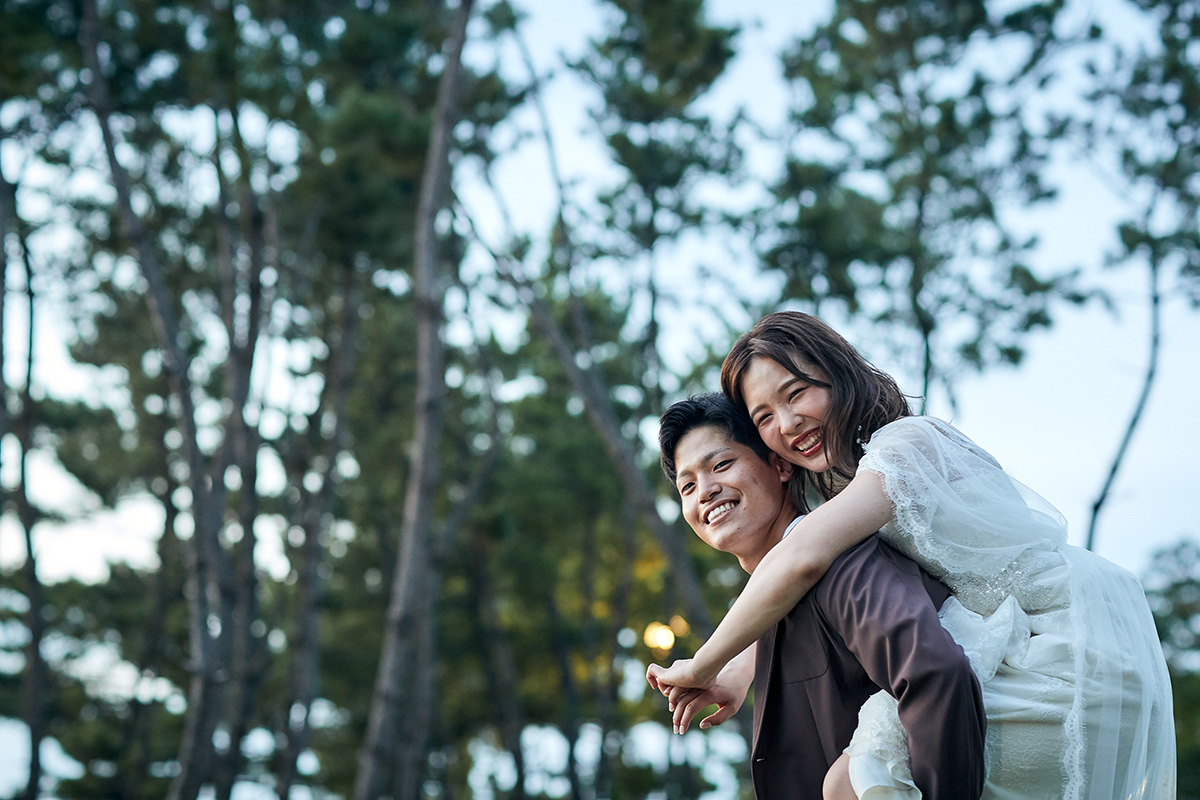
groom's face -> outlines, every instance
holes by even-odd
[[[770,462],[764,460],[748,447],[728,438],[723,428],[716,426],[703,426],[692,429],[679,440],[675,453],[677,473],[676,486],[679,491],[684,518],[701,539],[716,549],[755,561],[774,545],[772,528],[781,517],[786,499],[786,483],[791,466],[773,457]]]

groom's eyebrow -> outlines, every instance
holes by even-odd
[[[701,465],[709,464],[714,460],[723,452],[730,449],[727,445],[720,445],[696,459],[692,463],[686,464],[683,468],[678,470],[677,476],[681,477],[694,474],[697,468]]]
[[[724,444],[709,451],[699,458],[697,458],[679,468],[676,474],[676,482],[685,475],[694,475],[699,465],[711,463],[718,453],[727,448]]]

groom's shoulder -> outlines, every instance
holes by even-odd
[[[822,583],[835,582],[845,576],[865,568],[870,568],[880,558],[888,558],[893,554],[900,555],[876,534],[872,534],[861,542],[847,550],[835,559],[824,577]]]
[[[884,594],[904,605],[906,596],[921,604],[932,599],[935,606],[940,606],[950,591],[927,573],[915,562],[894,548],[875,533],[834,560],[826,574],[816,586],[811,594],[815,603],[823,609],[839,608],[848,612],[848,606],[858,606],[866,596]]]
[[[913,579],[920,580],[920,568],[912,561],[889,545],[874,533],[836,558],[824,576],[814,588],[813,594],[818,602],[826,602],[839,599],[852,587],[881,585],[880,579],[886,577],[888,583],[898,580],[902,582]]]

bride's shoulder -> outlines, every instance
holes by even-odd
[[[905,446],[915,447],[927,453],[949,450],[963,450],[992,462],[993,458],[968,437],[948,422],[932,416],[906,416],[880,427],[870,438],[863,448],[868,452]]]
[[[936,436],[961,441],[970,441],[967,437],[947,422],[938,418],[930,416],[905,416],[897,419],[879,428],[870,438],[870,443],[874,443],[891,438],[923,439]]]

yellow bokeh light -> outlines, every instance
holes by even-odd
[[[669,627],[661,625],[656,634],[657,646],[660,650],[670,650],[675,641],[675,635]]]
[[[659,622],[655,621],[647,625],[644,633],[643,640],[647,646],[657,650],[668,650],[672,648],[674,644],[676,636],[670,627]]]
[[[670,621],[670,630],[678,637],[686,637],[690,631],[690,627],[686,620],[681,615],[674,615]]]

